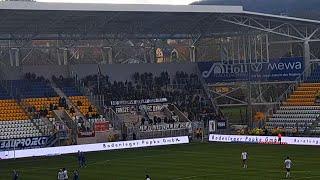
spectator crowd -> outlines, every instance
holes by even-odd
[[[111,82],[108,76],[100,75],[91,75],[86,77],[82,80],[85,86],[90,89],[90,91],[97,95],[104,95],[106,103],[110,105],[110,101],[134,100],[163,98],[167,98],[169,102],[175,105],[191,120],[199,120],[210,115],[210,118],[218,118],[223,115],[221,113],[217,113],[212,103],[205,92],[202,84],[197,74],[189,74],[179,70],[171,79],[170,75],[166,72],[162,72],[157,76],[152,73],[134,73],[131,81],[115,81]],[[149,123],[158,123],[157,117],[154,121]]]

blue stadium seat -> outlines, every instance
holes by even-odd
[[[53,88],[44,80],[30,80],[25,79],[21,80],[11,80],[7,81],[8,89],[14,97],[21,98],[31,98],[48,97],[52,97],[57,96],[57,95]]]
[[[59,79],[58,78],[55,82],[58,86],[66,95],[67,96],[82,96],[82,92],[81,94],[80,92],[76,87],[73,79],[71,78],[64,78],[63,80]]]
[[[310,74],[310,75],[311,76],[307,77],[306,82],[313,83],[320,82],[320,66],[318,66],[314,68]]]
[[[0,86],[0,99],[11,99],[11,96],[10,95],[4,87]]]

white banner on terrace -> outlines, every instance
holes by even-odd
[[[265,144],[279,144],[277,136],[261,136],[231,135],[211,134],[209,136],[209,141],[216,142],[220,142],[241,143],[246,143]],[[283,136],[281,139],[281,143],[283,144],[296,145],[305,145],[316,146],[320,146],[320,138],[310,137],[287,137]]]
[[[181,136],[179,137],[160,138],[152,139],[135,140],[129,141],[109,142],[105,143],[89,144],[82,145],[64,146],[56,147],[42,148],[22,150],[10,151],[5,151],[0,154],[0,158],[3,159],[24,158],[24,157],[47,156],[52,156],[65,154],[76,153],[79,151],[85,152],[102,151],[115,150],[133,148],[149,147],[156,146],[171,145],[178,144],[182,144],[189,143],[189,139],[188,136]]]
[[[159,98],[155,99],[149,99],[133,100],[117,101],[111,101],[111,106],[129,105],[146,104],[159,103],[163,103],[167,102],[167,98]]]

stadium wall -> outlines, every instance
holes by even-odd
[[[60,75],[67,76],[68,74],[68,69],[66,66],[52,65],[41,65],[37,66],[25,65],[24,66],[16,67],[8,67],[2,68],[2,71],[5,76],[3,79],[9,80],[13,80],[20,79],[26,74],[24,73],[29,73],[29,72],[37,74],[39,76],[43,76],[46,78],[50,78],[54,75]]]
[[[20,68],[8,67],[2,67],[1,69],[3,76],[1,79],[6,80],[13,80],[18,79],[20,78],[22,73],[21,74],[21,70]]]
[[[195,63],[166,63],[164,64],[120,64],[104,65],[100,65],[100,69],[102,74],[107,74],[110,78],[110,80],[115,81],[121,81],[130,80],[135,72],[143,73],[147,72],[151,72],[155,75],[159,75],[161,72],[166,71],[172,76],[178,71],[183,71],[189,73],[196,72],[197,64]],[[78,64],[80,65],[75,65],[71,66],[71,71],[74,71],[79,77],[80,78],[84,77],[88,75],[97,74],[98,72],[98,65],[96,64]]]
[[[151,72],[155,75],[159,75],[161,72],[166,71],[171,75],[169,76],[174,76],[177,71],[183,71],[188,73],[192,73],[196,72],[197,68],[197,63],[165,63],[163,64],[116,64],[108,65],[110,64],[103,65],[99,65],[101,73],[104,75],[108,75],[112,81],[121,81],[130,80],[135,72],[143,73],[147,72]],[[5,75],[4,79],[9,80],[20,79],[24,74],[29,72],[37,74],[38,76],[42,76],[46,78],[51,78],[53,75],[58,76],[62,75],[65,77],[72,74],[72,73],[77,74],[79,78],[82,78],[89,75],[97,74],[99,69],[97,64],[80,64],[76,65],[65,66],[53,65],[36,65],[38,66],[25,65],[20,67],[6,68],[1,69]]]

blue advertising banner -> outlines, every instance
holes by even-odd
[[[48,141],[49,136],[41,136],[39,137],[31,137],[14,139],[4,140],[0,140],[0,151],[4,150],[13,149],[27,149],[41,147],[45,145]]]
[[[303,73],[304,69],[304,63],[302,57],[287,58],[273,59],[266,63],[266,62],[247,64],[229,64],[221,62],[199,62],[198,66],[204,80],[208,83],[228,82],[245,81],[293,81],[297,78]]]

